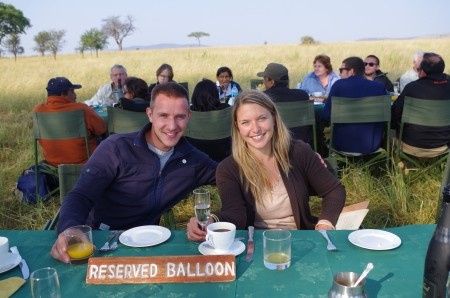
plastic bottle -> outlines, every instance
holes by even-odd
[[[423,297],[446,297],[446,286],[449,274],[450,266],[450,189],[450,185],[447,185],[444,189],[443,194],[442,211],[440,215],[436,229],[428,247],[425,263],[423,286]]]
[[[229,98],[228,103],[231,107],[234,104],[235,100],[239,93],[238,89],[237,89],[236,85],[233,85],[232,90],[231,88],[230,99]]]
[[[113,97],[114,103],[118,103],[121,97],[122,98],[124,96],[123,91],[121,79],[118,80],[118,85],[113,91]]]

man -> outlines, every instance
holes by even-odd
[[[46,88],[48,96],[46,102],[39,104],[34,108],[34,112],[62,112],[79,110],[83,110],[86,127],[89,133],[88,142],[90,152],[93,152],[97,145],[97,138],[107,132],[106,124],[91,108],[82,103],[77,103],[75,89],[81,88],[81,85],[73,84],[65,77],[56,77],[50,79]],[[39,140],[40,144],[42,148],[45,161],[54,166],[61,164],[80,164],[86,162],[88,158],[86,154],[85,143],[83,139],[68,139],[66,140]]]
[[[418,72],[419,79],[406,85],[404,89],[392,106],[391,111],[391,121],[392,127],[399,131],[405,97],[410,97],[428,100],[446,100],[450,102],[450,84],[449,79],[444,72],[445,67],[445,63],[440,55],[433,53],[424,53]],[[406,153],[420,157],[434,157],[442,154],[447,151],[450,140],[450,127],[440,128],[406,124],[403,131],[403,146],[402,150]]]
[[[385,88],[388,92],[393,92],[394,90],[392,82],[391,82],[387,76],[387,73],[383,73],[380,69],[380,61],[378,57],[374,55],[369,55],[365,58],[364,62],[365,70],[365,75],[368,80],[378,81],[379,82],[383,84]]]
[[[110,73],[111,83],[108,83],[100,87],[95,95],[90,99],[85,101],[84,103],[90,106],[112,106],[117,103],[119,98],[115,97],[114,91],[121,89],[127,77],[127,72],[124,66],[117,64],[112,66]]]
[[[263,77],[263,83],[265,87],[265,93],[271,97],[274,102],[288,102],[305,100],[309,100],[309,96],[305,91],[297,89],[289,89],[289,80],[288,69],[284,65],[277,63],[271,63],[266,66],[264,71],[256,73],[258,77]],[[295,127],[290,129],[294,138],[296,139],[300,139],[311,144],[313,143],[312,138],[311,129],[308,127]]]
[[[411,69],[406,72],[400,77],[399,84],[399,91],[401,92],[407,84],[418,79],[418,74],[420,66],[423,56],[423,52],[417,51],[413,56],[413,62],[412,69]]]
[[[368,80],[364,77],[364,63],[362,59],[358,57],[350,57],[343,60],[340,70],[341,80],[338,80],[332,87],[328,98],[327,98],[323,112],[323,119],[329,122],[331,114],[332,97],[360,98],[362,97],[386,95],[385,87],[379,82]],[[336,150],[349,153],[368,154],[374,152],[380,148],[383,136],[383,123],[364,123],[362,124],[337,124],[334,129],[333,136],[333,143]]]
[[[146,112],[151,123],[142,128],[139,132],[113,135],[103,141],[84,167],[76,186],[67,196],[62,205],[57,229],[59,233],[72,226],[87,223],[88,217],[92,217],[90,224],[95,228],[108,225],[111,229],[126,229],[142,225],[157,224],[162,213],[184,198],[195,188],[201,185],[214,183],[216,163],[191,145],[182,137],[190,118],[190,114],[187,91],[180,85],[171,82],[158,85],[153,89],[151,103]],[[66,252],[67,247],[64,235],[60,234],[51,251],[52,257],[67,263],[69,258]]]

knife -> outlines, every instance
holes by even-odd
[[[248,229],[248,233],[247,250],[247,254],[245,258],[245,261],[249,262],[252,261],[253,257],[254,249],[254,242],[253,240],[254,228],[253,226],[249,226]]]
[[[30,274],[28,265],[27,264],[25,260],[21,257],[19,252],[16,246],[12,246],[14,247],[10,247],[11,252],[19,257],[21,260],[19,265],[24,279],[28,279]]]

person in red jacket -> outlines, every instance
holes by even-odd
[[[79,110],[83,110],[85,119],[86,127],[89,133],[89,137],[88,141],[89,147],[89,152],[93,152],[97,145],[97,138],[107,132],[106,125],[102,118],[97,115],[95,111],[85,104],[76,102],[76,94],[75,89],[81,88],[81,85],[73,84],[65,77],[56,77],[50,79],[46,88],[48,95],[46,102],[39,104],[34,108],[33,112],[62,112]],[[61,164],[78,164],[85,163],[88,158],[85,147],[84,139],[80,138],[78,139],[56,140],[47,140],[43,139],[38,141],[42,148],[45,161],[54,166]]]

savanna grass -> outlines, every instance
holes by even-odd
[[[234,78],[244,89],[249,87],[249,81],[270,62],[278,62],[286,65],[290,72],[290,86],[294,87],[302,77],[312,70],[312,61],[317,54],[325,53],[330,56],[336,70],[344,58],[354,55],[363,57],[369,54],[375,54],[380,58],[382,71],[387,71],[390,79],[395,80],[406,70],[410,68],[413,53],[418,50],[438,52],[445,60],[450,61],[450,39],[419,39],[415,40],[332,43],[307,46],[293,45],[277,45],[176,49],[116,52],[102,52],[97,59],[94,54],[85,54],[84,58],[76,54],[57,56],[56,61],[51,57],[21,57],[17,60],[4,58],[0,59],[0,162],[0,229],[38,229],[51,217],[58,207],[58,200],[32,205],[24,205],[14,195],[15,182],[21,171],[33,164],[33,154],[31,132],[31,112],[34,105],[45,100],[46,96],[45,87],[49,78],[56,76],[66,76],[73,82],[82,84],[83,88],[77,91],[79,101],[87,99],[94,94],[100,85],[108,81],[109,68],[114,64],[122,64],[127,67],[129,75],[141,77],[149,83],[155,81],[155,70],[161,63],[170,63],[174,68],[176,81],[188,81],[191,94],[196,82],[204,78],[215,79],[215,72],[219,66],[228,66],[234,71]],[[347,191],[347,204],[369,199],[371,209],[364,224],[368,227],[380,227],[433,222],[442,172],[440,168],[416,175],[406,174],[404,170],[398,169],[386,171],[384,175],[375,176],[363,167],[349,166],[343,170],[342,181]],[[193,213],[192,200],[188,198],[176,206],[174,213],[181,227]],[[216,212],[221,207],[216,189],[212,188],[214,195],[213,208]],[[313,198],[314,209],[319,210],[320,202]]]

